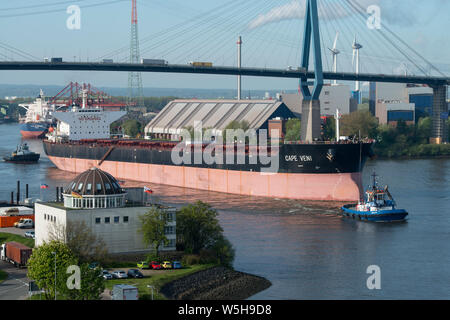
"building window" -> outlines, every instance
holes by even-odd
[[[126,223],[130,222],[129,221],[129,217],[128,216],[124,216],[123,218],[123,222]]]
[[[120,219],[120,218],[121,217],[117,216],[115,217],[114,218],[114,223],[119,223]]]
[[[95,224],[100,224],[101,222],[101,218],[97,217],[95,219]]]
[[[110,223],[110,217],[105,217],[105,223],[108,224]]]
[[[168,241],[166,245],[163,246],[167,248],[170,247],[175,247],[176,243],[175,244],[175,239],[168,239]]]
[[[164,227],[164,233],[167,234],[174,234],[175,232],[175,230],[173,226],[168,226]]]
[[[174,212],[170,212],[167,214],[168,222],[174,222],[176,220],[176,216]]]

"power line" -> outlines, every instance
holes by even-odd
[[[41,11],[34,12],[22,13],[6,15],[0,15],[0,18],[9,18],[25,16],[31,16],[45,14],[54,13],[59,12],[66,11],[67,8],[63,8],[59,9],[56,9]],[[110,1],[104,2],[88,5],[82,6],[82,8],[88,8],[102,6],[113,4],[125,1],[128,1],[126,0],[113,0],[115,1]],[[82,1],[84,0],[79,0]]]

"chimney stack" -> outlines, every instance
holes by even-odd
[[[240,35],[238,38],[237,44],[238,52],[238,56],[237,65],[240,70],[241,67],[241,60],[242,56],[241,53],[242,43],[242,39]],[[241,75],[238,75],[238,79],[237,86],[238,87],[237,94],[237,100],[241,100],[241,88],[242,90],[241,83]]]

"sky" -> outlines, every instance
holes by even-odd
[[[281,68],[299,65],[304,21],[304,0],[138,0],[139,37],[141,42],[141,56],[145,58],[162,58],[172,63],[187,63],[191,61],[210,61],[217,65],[236,65],[236,41],[238,34],[243,36],[243,66],[251,66]],[[40,59],[47,57],[62,57],[67,61],[97,61],[101,58],[112,58],[116,61],[127,61],[130,41],[131,0],[22,0],[0,1],[0,60],[26,60],[4,48],[9,45]],[[379,6],[383,25],[391,29],[424,57],[450,74],[450,44],[446,29],[450,31],[450,20],[448,16],[450,0],[357,0],[364,9],[373,5]],[[338,68],[347,71],[352,71],[352,42],[355,36],[363,46],[361,53],[362,72],[398,73],[405,69],[415,73],[417,68],[400,54],[387,47],[354,14],[342,5],[347,0],[319,0],[319,13],[321,26],[324,68],[331,71],[332,58],[326,47],[332,47],[336,32],[339,32],[338,47],[342,53],[338,56]],[[84,72],[1,71],[0,83],[11,84],[64,85],[71,81],[89,82],[98,87],[127,87],[128,73]],[[237,78],[230,76],[164,74],[149,73],[143,75],[143,86],[165,88],[235,88]],[[296,89],[299,82],[295,80],[254,78],[246,77],[243,81],[243,90],[271,89],[290,90]],[[81,10],[80,29],[72,30],[67,27],[68,14],[65,10],[71,5],[78,5]],[[109,54],[120,47],[119,54]]]

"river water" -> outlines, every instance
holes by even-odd
[[[219,219],[226,235],[236,249],[235,269],[265,277],[272,282],[272,287],[255,295],[250,299],[450,299],[450,159],[427,160],[369,161],[364,170],[364,184],[368,185],[373,171],[380,175],[380,181],[388,185],[400,208],[408,209],[410,219],[401,223],[371,223],[356,221],[338,216],[338,204],[262,198],[253,198],[158,185],[152,185],[155,200],[179,206],[197,200],[207,201],[219,210]],[[55,199],[55,186],[65,186],[75,175],[57,170],[43,153],[41,140],[29,140],[30,149],[41,153],[41,161],[35,165],[22,165],[0,162],[0,200],[9,200],[11,191],[15,191],[17,179],[21,181],[23,196],[25,183],[29,184],[30,196],[47,200]],[[10,153],[21,140],[18,124],[1,124],[0,129],[0,157]],[[381,289],[369,290],[366,283],[370,275],[366,271],[371,264],[380,267]],[[127,181],[124,187],[144,184]],[[41,182],[50,186],[44,191],[39,188]]]

